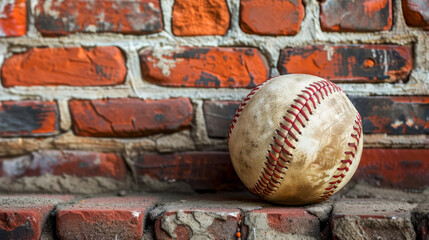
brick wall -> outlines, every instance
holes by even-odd
[[[387,187],[423,188],[429,181],[429,4],[423,0],[358,0],[354,1],[330,0],[319,1],[313,0],[270,1],[262,0],[131,0],[127,1],[5,0],[0,3],[0,55],[1,75],[0,98],[0,190],[15,192],[50,192],[95,193],[127,188],[182,191],[191,187],[200,191],[243,188],[230,165],[226,142],[227,129],[240,101],[252,88],[266,79],[280,74],[299,73],[315,74],[338,83],[351,99],[363,117],[365,137],[365,149],[356,179]]]

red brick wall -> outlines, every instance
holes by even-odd
[[[354,1],[332,0],[269,0],[132,0],[128,1],[20,0],[8,0],[0,2],[0,79],[0,191],[63,192],[94,193],[126,188],[166,189],[181,190],[184,182],[196,190],[230,190],[242,187],[231,166],[226,144],[227,130],[241,99],[254,87],[266,79],[280,74],[303,73],[317,75],[338,83],[350,98],[362,115],[365,135],[365,150],[355,179],[383,186],[421,189],[429,183],[429,3],[424,0],[358,0]]]

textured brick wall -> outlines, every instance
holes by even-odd
[[[170,190],[182,190],[191,187],[198,190],[231,189],[243,188],[230,165],[226,143],[227,129],[241,100],[252,88],[266,79],[280,74],[299,73],[315,74],[338,83],[356,106],[363,118],[365,146],[362,162],[355,179],[391,187],[421,188],[429,183],[429,6],[426,0],[303,0],[200,0],[139,0],[117,1],[109,0],[87,1],[61,0],[6,0],[0,2],[0,64],[1,70],[0,103],[0,191],[95,193],[127,188]]]

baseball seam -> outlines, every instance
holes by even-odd
[[[293,158],[292,152],[295,148],[293,141],[298,142],[298,137],[301,133],[300,129],[305,127],[304,121],[308,122],[309,118],[305,111],[306,109],[311,116],[313,110],[317,109],[317,105],[328,96],[334,92],[342,92],[342,89],[329,81],[323,80],[310,84],[298,94],[294,102],[286,112],[288,113],[283,116],[283,122],[280,122],[280,128],[275,130],[276,134],[272,137],[274,142],[270,144],[265,163],[258,180],[253,187],[248,190],[262,198],[272,195],[279,188],[288,168],[287,166]]]

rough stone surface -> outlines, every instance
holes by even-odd
[[[26,0],[5,0],[0,3],[0,15],[1,13],[0,22],[0,37],[18,36],[22,36],[26,34],[27,26],[27,9]]]
[[[263,57],[257,49],[253,48],[245,48],[185,47],[165,47],[163,48],[146,49],[142,51],[140,56],[143,78],[151,83],[164,86],[187,87],[228,87],[233,88],[237,87],[246,88],[252,88],[267,79],[268,75],[268,69]]]
[[[372,83],[379,82],[389,82],[406,81],[413,65],[413,60],[411,50],[408,46],[384,45],[315,45],[296,48],[289,48],[281,51],[278,68],[281,74],[285,74],[298,73],[315,75],[335,82],[368,82]]]
[[[145,223],[145,216],[148,209],[155,203],[157,199],[152,197],[108,197],[104,198],[97,198],[87,199],[75,204],[60,207],[56,216],[57,230],[57,234],[60,239],[141,239]]]
[[[332,231],[334,239],[415,239],[416,235],[411,219],[411,210],[417,205],[401,202],[377,200],[373,199],[363,200],[344,199],[335,202],[331,220]]]
[[[134,98],[122,98],[120,99],[73,100],[69,104],[73,122],[73,130],[76,135],[83,136],[106,137],[139,137],[156,133],[167,133],[177,131],[181,129],[189,127],[193,113],[192,106],[189,99],[185,98],[154,100],[145,100]]]
[[[181,36],[215,35],[225,35],[230,25],[230,15],[227,4],[225,0],[202,0],[198,1],[190,0],[175,0],[174,2],[172,16],[172,30],[174,35]]]
[[[204,116],[206,124],[207,133],[209,137],[218,138],[226,138],[228,134],[228,130],[230,126],[232,120],[235,115],[240,103],[239,101],[205,101],[203,107],[204,112]]]
[[[0,103],[0,136],[48,136],[57,133],[59,126],[58,108],[56,102],[52,101],[5,101]]]
[[[418,239],[420,239],[424,240],[429,238],[429,201],[427,198],[426,200],[421,202],[413,211],[412,218],[414,225],[416,226],[417,234]]]
[[[280,0],[267,1],[263,0],[240,0],[240,26],[243,31],[250,34],[269,35],[295,35],[299,32],[301,23],[304,17],[304,6],[301,0],[284,1]]]
[[[100,176],[112,178],[118,180],[124,180],[126,176],[126,167],[121,157],[113,153],[100,153],[92,152],[70,151],[52,151],[48,151],[38,152],[34,152],[30,155],[26,155],[7,159],[7,158],[0,159],[0,177],[8,177],[15,178],[35,176],[41,176],[47,174],[60,176],[64,174],[79,177],[91,177]]]
[[[376,31],[389,30],[392,25],[392,0],[357,0],[353,1],[331,0],[323,0],[320,6],[320,19],[322,30],[327,31],[355,32],[364,31]]]
[[[162,17],[159,0],[133,0],[117,1],[105,0],[89,1],[59,0],[39,0],[35,8],[35,20],[36,28],[44,35],[64,35],[79,32],[112,32],[126,34],[144,34],[158,32],[162,31],[163,26]]]
[[[5,87],[22,86],[55,86],[59,85],[78,86],[103,86],[114,85],[123,83],[127,71],[125,65],[124,58],[120,50],[116,47],[95,47],[91,49],[86,49],[79,47],[72,47],[68,48],[35,48],[23,53],[13,55],[4,62],[2,68],[2,82]]]
[[[402,0],[402,5],[404,17],[407,24],[407,25],[415,27],[422,27],[426,30],[429,30],[429,3],[428,1],[420,0]]]
[[[348,198],[363,198],[378,199],[382,199],[392,201],[398,201],[412,203],[418,203],[424,200],[429,197],[427,194],[417,193],[415,192],[405,191],[402,189],[394,189],[384,188],[372,186],[366,183],[358,183],[343,195]]]

